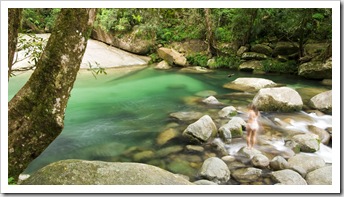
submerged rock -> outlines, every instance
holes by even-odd
[[[156,143],[159,145],[163,145],[172,140],[180,136],[181,135],[180,132],[175,129],[171,128],[168,129],[159,134],[156,140]]]
[[[199,112],[191,111],[182,111],[184,112],[179,112],[171,113],[170,116],[177,119],[181,121],[188,121],[197,120],[203,116],[203,114]]]
[[[33,174],[21,184],[26,185],[192,185],[192,183],[182,177],[157,167],[145,164],[135,163],[109,162],[77,160],[65,160],[61,161],[55,162],[44,167]]]
[[[214,96],[211,96],[207,97],[208,98],[202,100],[202,102],[206,104],[217,105],[221,104]]]

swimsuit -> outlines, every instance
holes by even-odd
[[[252,130],[258,130],[259,128],[257,117],[255,118],[253,118],[252,122],[248,123],[248,127]]]

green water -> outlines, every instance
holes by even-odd
[[[303,87],[316,87],[320,85],[319,81],[304,80],[294,76],[254,75],[242,72],[223,70],[217,70],[213,73],[207,74],[197,74],[181,73],[176,70],[168,71],[160,71],[149,67],[145,69],[130,72],[121,70],[108,71],[109,75],[99,75],[96,80],[89,72],[80,72],[74,87],[67,107],[65,119],[65,128],[55,141],[36,159],[31,163],[24,173],[31,173],[52,162],[64,159],[113,160],[131,147],[140,147],[144,149],[154,149],[157,135],[165,129],[167,124],[171,122],[169,114],[174,112],[195,110],[202,111],[204,107],[195,105],[189,105],[185,103],[185,98],[196,95],[200,91],[209,90],[216,91],[221,102],[227,103],[234,100],[223,96],[233,91],[222,88],[222,85],[239,77],[263,77],[272,80],[277,83],[282,83],[294,88]],[[11,79],[9,83],[9,100],[28,78],[30,74],[23,74]],[[234,73],[234,77],[228,78],[228,72]],[[248,103],[238,103],[244,106]]]

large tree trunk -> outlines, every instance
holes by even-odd
[[[9,170],[8,176],[17,179],[19,174],[27,167],[30,162],[42,153],[45,149],[61,132],[64,126],[64,119],[65,109],[85,51],[87,43],[96,14],[96,9],[62,9],[46,47],[41,57],[36,65],[36,69],[28,81],[9,103],[8,116],[9,140],[8,138]]]
[[[210,57],[212,57],[216,55],[217,53],[216,48],[214,46],[214,38],[213,29],[213,25],[211,17],[211,9],[209,8],[204,8],[205,17],[206,27],[206,40],[208,45],[207,52]]]
[[[9,8],[8,11],[8,80],[10,77],[10,75],[12,71],[12,65],[16,48],[18,36],[18,31],[20,26],[20,22],[21,18],[22,10],[21,8]]]

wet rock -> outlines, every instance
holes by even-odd
[[[211,96],[207,97],[208,98],[202,100],[202,102],[206,104],[217,105],[221,104],[214,96]]]
[[[217,92],[212,90],[206,90],[204,91],[203,91],[196,93],[196,96],[205,97],[213,96],[217,95]]]
[[[239,150],[236,155],[237,160],[239,160],[244,163],[249,163],[254,156],[259,154],[263,154],[258,150],[253,148],[251,149],[245,146],[240,149]]]
[[[160,62],[153,68],[160,70],[167,70],[172,68],[168,63],[168,62],[164,60]]]
[[[159,134],[156,140],[156,143],[161,146],[164,145],[170,141],[180,136],[181,135],[180,132],[173,128],[170,128],[166,130]]]
[[[246,46],[242,46],[237,50],[237,54],[236,52],[237,56],[241,57],[244,52],[248,52],[249,48]]]
[[[245,128],[246,127],[246,123],[245,120],[244,120],[240,117],[232,117],[230,121],[227,123],[239,124],[243,127],[241,128]]]
[[[236,180],[241,183],[246,183],[253,182],[260,178],[262,174],[262,170],[257,168],[249,167],[247,168],[243,168],[237,169],[232,171],[231,176]]]
[[[270,162],[270,168],[276,171],[281,170],[287,169],[289,168],[289,164],[288,163],[284,158],[280,156],[277,156],[273,158]]]
[[[263,70],[263,64],[262,66],[261,61],[255,60],[249,60],[251,61],[246,61],[240,64],[238,68],[241,71],[248,71]]]
[[[312,97],[310,101],[310,105],[311,107],[319,110],[325,113],[332,113],[332,90],[330,90],[325,92],[315,95],[317,96]]]
[[[314,134],[308,133],[304,133],[306,134],[299,134],[292,137],[292,139],[300,145],[300,151],[303,152],[307,152],[312,153],[318,151],[320,147],[320,141],[318,136]]]
[[[168,62],[169,65],[187,66],[187,61],[185,57],[181,54],[173,49],[163,48],[164,47],[157,49],[157,52],[160,58],[161,58],[167,62]]]
[[[304,55],[306,56],[315,57],[319,55],[321,55],[321,53],[325,52],[330,45],[327,43],[308,43],[304,45]]]
[[[221,154],[222,156],[227,155],[228,155],[227,149],[225,147],[225,143],[220,140],[219,138],[215,138],[211,143],[210,145],[215,148],[215,150]]]
[[[263,168],[264,168],[268,167],[270,162],[268,158],[264,155],[262,154],[258,154],[254,156],[253,157],[251,161],[254,167]]]
[[[228,123],[224,125],[219,128],[219,134],[222,140],[228,143],[230,142],[232,138],[237,138],[242,136],[243,135],[242,126],[237,122],[231,122],[229,121]]]
[[[191,145],[187,145],[186,148],[187,151],[194,152],[201,152],[199,153],[204,152],[204,148],[201,146]]]
[[[287,169],[283,170],[277,171],[272,172],[272,179],[279,183],[283,185],[307,185],[307,182],[303,179],[301,175],[294,171],[292,170]]]
[[[329,142],[331,138],[331,135],[324,129],[317,127],[313,125],[308,125],[308,130],[313,133],[317,135],[318,135],[319,138],[323,144],[328,145]]]
[[[214,137],[217,133],[217,128],[210,116],[206,115],[205,115],[202,117],[197,121],[191,124],[184,130],[183,135],[183,136],[187,138],[191,141],[202,143],[206,142],[212,137]]]
[[[234,156],[232,156],[226,155],[228,156],[224,156],[221,158],[224,162],[228,163],[233,162],[236,160]]]
[[[199,185],[218,185],[218,184],[211,181],[202,179],[203,180],[200,180],[193,182],[194,184]]]
[[[332,79],[323,79],[321,83],[324,85],[331,86],[332,86]]]
[[[306,175],[306,180],[309,185],[332,185],[332,166],[325,166],[327,167],[323,167],[310,172]]]
[[[321,158],[317,156],[312,156],[299,153],[301,154],[296,154],[296,155],[288,159],[288,164],[290,168],[298,172],[304,177],[306,176],[306,174],[317,169],[325,166],[325,161]]]
[[[197,172],[197,170],[191,167],[189,162],[181,159],[179,158],[175,158],[175,159],[168,163],[167,168],[170,171],[174,173],[181,174],[191,177],[193,177]]]
[[[288,56],[299,52],[299,47],[297,43],[287,42],[278,42],[275,47],[273,51],[273,56],[275,56],[275,57],[279,55],[286,56]]]
[[[204,161],[204,162],[201,168],[200,173],[201,176],[209,180],[218,184],[223,184],[227,182],[230,178],[230,172],[225,162],[220,159],[216,157],[211,157]]]
[[[326,91],[328,91],[328,89],[321,87],[304,87],[302,88],[297,88],[296,90],[300,95],[301,96],[304,103],[309,103],[310,99],[316,95]]]
[[[303,103],[301,96],[294,89],[287,87],[279,87],[277,88],[264,88],[259,90],[259,91],[253,99],[252,103],[257,106],[258,109],[264,111],[269,111],[290,112],[299,111],[302,109]]]
[[[167,148],[160,149],[156,152],[156,156],[159,157],[161,157],[162,158],[167,156],[168,155],[175,153],[177,153],[183,150],[183,147],[178,145],[174,145],[176,146],[165,147]]]
[[[147,150],[148,151],[144,151],[134,154],[133,156],[133,160],[136,161],[146,161],[154,157],[154,155],[155,155],[153,151]]]
[[[233,170],[241,169],[239,168],[245,168],[247,167],[246,164],[245,164],[241,162],[236,160],[228,163],[226,162],[228,165],[228,167],[232,173]]]
[[[218,112],[219,117],[223,118],[227,118],[233,116],[235,116],[237,113],[237,111],[235,107],[231,106],[226,106],[228,107],[225,107]]]
[[[170,116],[177,119],[181,121],[188,121],[197,120],[203,116],[203,114],[199,112],[191,111],[186,111],[182,112],[179,112],[171,113]]]
[[[24,185],[186,185],[191,185],[194,184],[181,177],[172,173],[157,167],[145,164],[125,162],[126,163],[77,160],[64,160],[52,163],[44,167],[33,174],[27,180],[22,183]]]
[[[272,56],[271,55],[273,51],[272,48],[266,45],[262,44],[256,44],[251,47],[251,51],[254,52],[264,54],[268,56]]]
[[[244,52],[241,57],[241,59],[246,60],[262,60],[267,59],[267,56],[264,54],[253,52]]]
[[[191,67],[183,68],[179,71],[181,72],[188,73],[210,73],[215,71],[208,69],[204,67],[198,66],[193,66]]]
[[[224,85],[223,87],[225,88],[237,90],[242,91],[250,92],[254,92],[259,90],[263,88],[272,87],[277,86],[277,84],[270,80],[261,78],[237,78],[237,79]]]
[[[309,79],[328,79],[332,78],[332,60],[329,60],[324,63],[321,61],[313,61],[301,64],[299,67],[298,71],[298,75]]]

